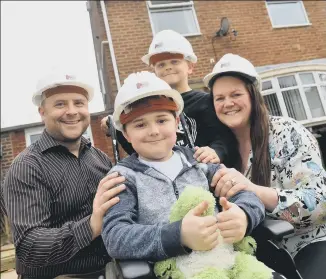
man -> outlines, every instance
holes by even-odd
[[[109,258],[101,238],[102,219],[107,210],[119,201],[116,195],[125,189],[125,185],[115,186],[124,182],[124,177],[118,177],[118,173],[105,177],[111,167],[111,163],[107,155],[92,146],[82,135],[90,124],[90,114],[88,108],[88,103],[93,97],[93,88],[69,72],[52,72],[39,81],[37,90],[33,96],[33,103],[38,106],[40,115],[45,125],[45,129],[40,139],[26,149],[16,157],[7,174],[4,184],[4,197],[16,249],[16,270],[22,279],[47,279],[66,274],[74,278],[97,278],[104,274],[103,270]]]

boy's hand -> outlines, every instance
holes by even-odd
[[[247,216],[245,212],[239,207],[235,204],[227,201],[225,197],[220,197],[220,204],[223,208],[223,212],[218,213],[216,217],[218,222],[218,228],[226,243],[234,243],[242,240],[245,235],[247,229],[248,223]]]
[[[214,248],[218,243],[218,235],[217,228],[216,217],[212,216],[200,217],[203,212],[208,208],[208,202],[204,201],[197,206],[193,209],[189,211],[187,215],[183,218],[182,222],[181,231],[181,241],[183,245],[193,250],[202,251],[210,250]]]
[[[108,116],[107,116],[103,118],[102,117],[101,124],[101,129],[104,134],[107,135],[109,131],[108,127],[106,123],[108,118]]]
[[[206,163],[220,163],[220,160],[214,149],[211,148],[207,146],[203,147],[199,147],[197,146],[196,145],[195,150],[196,151],[193,157],[199,162]]]

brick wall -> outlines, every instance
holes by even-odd
[[[326,23],[325,19],[326,1],[303,1],[309,19],[312,25],[308,26],[276,29],[272,27],[264,1],[195,1],[194,5],[202,36],[188,37],[198,57],[198,62],[190,82],[200,82],[203,76],[209,72],[213,67],[210,63],[210,58],[218,59],[224,54],[230,52],[238,54],[249,59],[257,66],[306,60],[324,58],[326,53]],[[152,34],[147,7],[145,1],[106,1],[107,13],[121,81],[134,71],[149,70],[149,68],[141,62],[140,57],[146,53],[152,38]],[[231,24],[230,29],[234,28],[239,32],[236,38],[228,36],[216,39],[214,45],[217,53],[215,57],[212,45],[212,36],[219,29],[221,17],[228,17]],[[106,40],[104,25],[99,3],[97,3],[97,13],[92,13],[99,18],[101,28],[97,32],[100,40]],[[108,57],[110,51],[106,45],[106,65],[109,72],[110,82],[116,92],[115,80],[111,61]]]
[[[24,130],[17,130],[15,131],[1,133],[2,157],[0,160],[1,164],[1,182],[3,181],[4,177],[14,158],[22,151],[26,148],[25,134]],[[106,136],[100,129],[100,121],[106,114],[95,116],[91,116],[91,127],[94,144],[94,146],[98,148],[104,152],[113,160],[112,146],[112,142],[111,138]],[[126,155],[120,147],[121,158]]]

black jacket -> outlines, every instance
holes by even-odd
[[[184,114],[191,134],[195,142],[195,145],[200,147],[204,146],[208,146],[214,149],[223,163],[229,167],[234,167],[234,163],[238,155],[236,153],[236,140],[232,132],[220,122],[216,115],[212,99],[210,94],[200,91],[192,90],[181,94],[184,102]],[[125,139],[121,132],[117,131],[117,137],[119,142],[127,153],[131,155],[134,151],[131,145]],[[183,132],[182,126],[180,124],[179,129],[182,133],[178,133],[177,145],[187,146],[187,141]]]

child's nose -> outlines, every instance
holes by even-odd
[[[155,125],[151,125],[149,131],[149,133],[151,136],[159,134],[159,130],[157,126],[158,125],[153,124]]]

